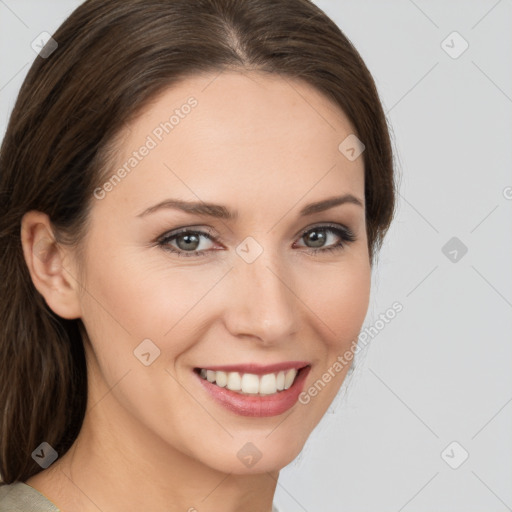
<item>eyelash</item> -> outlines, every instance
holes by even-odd
[[[353,232],[345,226],[341,227],[326,224],[312,227],[302,232],[300,239],[312,231],[317,230],[324,230],[328,233],[332,233],[340,237],[342,242],[322,248],[307,248],[313,255],[323,254],[344,249],[345,245],[355,241],[357,238]],[[211,231],[206,232],[193,230],[189,228],[183,228],[176,232],[171,232],[166,234],[157,240],[157,245],[162,248],[181,257],[206,256],[212,250],[192,251],[184,251],[173,247],[168,244],[179,236],[185,234],[192,234],[206,237],[213,242],[215,240]]]

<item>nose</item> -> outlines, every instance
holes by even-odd
[[[226,327],[233,336],[258,338],[259,342],[268,345],[274,345],[291,337],[298,330],[298,320],[301,309],[301,303],[294,290],[292,273],[282,265],[271,261],[264,251],[256,261],[249,263],[238,257],[229,276],[229,299],[226,305],[225,316]]]

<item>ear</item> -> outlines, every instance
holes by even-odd
[[[74,261],[68,248],[57,243],[54,236],[50,220],[47,214],[32,210],[24,215],[21,222],[21,241],[25,260],[35,288],[39,291],[52,311],[61,317],[67,319],[81,318],[81,310],[79,296],[79,290],[80,286],[77,280],[76,267],[71,263]]]

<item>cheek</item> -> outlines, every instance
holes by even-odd
[[[96,340],[115,339],[118,350],[123,343],[127,345],[129,355],[143,339],[149,338],[164,352],[172,358],[188,348],[187,340],[193,339],[193,332],[198,323],[199,304],[220,279],[225,271],[218,268],[186,268],[159,256],[157,264],[150,258],[142,258],[138,253],[127,251],[120,256],[107,250],[101,251],[102,257],[90,257],[87,271],[86,292],[83,297],[84,321],[89,330],[89,324]]]
[[[330,283],[321,290],[317,287],[315,294],[310,295],[308,304],[320,319],[317,324],[321,330],[322,349],[317,350],[318,364],[310,375],[299,400],[308,412],[306,420],[308,426],[305,430],[311,431],[321,419],[336,396],[350,368],[357,345],[358,337],[368,309],[371,284],[371,268],[364,263],[365,259],[359,259],[358,262],[330,272],[330,279],[321,282]]]
[[[350,265],[340,266],[335,270],[327,270],[321,275],[317,275],[316,281],[324,286],[310,286],[306,302],[321,320],[325,328],[325,338],[329,351],[345,350],[345,346],[357,338],[368,309],[371,283],[371,271],[364,259],[360,258]]]

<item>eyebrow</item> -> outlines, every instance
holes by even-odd
[[[162,209],[177,209],[191,214],[202,215],[228,220],[236,220],[239,216],[237,211],[231,211],[224,206],[212,203],[200,202],[191,202],[174,199],[166,199],[138,214],[137,217],[143,217]],[[300,216],[306,216],[325,211],[339,205],[346,204],[353,204],[364,208],[363,202],[352,194],[344,194],[344,195],[329,198],[321,201],[308,204],[300,210]]]

